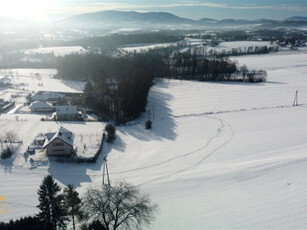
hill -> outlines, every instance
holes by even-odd
[[[62,21],[66,25],[74,25],[76,24],[80,26],[100,26],[105,25],[103,26],[114,25],[133,25],[137,26],[146,24],[150,25],[159,24],[159,25],[164,24],[191,24],[195,21],[188,19],[179,17],[173,14],[165,12],[153,12],[143,13],[132,11],[125,12],[123,11],[101,11],[101,12],[81,14],[82,15],[76,15],[68,18]]]
[[[286,21],[307,21],[307,17],[297,16],[293,16],[295,17],[291,17],[284,20]]]

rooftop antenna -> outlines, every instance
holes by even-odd
[[[297,89],[295,95],[294,99],[293,106],[298,106],[298,91]]]
[[[104,157],[104,161],[103,170],[103,176],[102,185],[108,185],[110,186],[110,181],[108,169],[107,163],[107,159],[105,155]],[[107,176],[107,184],[105,182],[105,176]]]

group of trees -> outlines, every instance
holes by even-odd
[[[145,109],[147,102],[147,98],[150,88],[153,84],[153,79],[157,77],[162,78],[191,79],[217,81],[226,80],[247,81],[256,82],[265,81],[265,72],[261,71],[250,71],[246,68],[242,69],[235,62],[231,61],[226,57],[208,58],[187,52],[188,53],[177,53],[170,58],[153,53],[128,55],[123,57],[112,57],[102,54],[74,54],[61,57],[57,60],[58,77],[63,79],[78,80],[83,80],[87,81],[84,91],[83,98],[77,102],[85,107],[90,107],[103,120],[113,120],[118,124],[123,124],[138,117]]]
[[[119,124],[132,120],[138,117],[140,113],[145,111],[145,107],[147,103],[147,95],[155,77],[163,76],[165,66],[162,59],[156,55],[149,55],[141,54],[119,58],[115,58],[100,54],[96,54],[78,55],[74,54],[63,57],[59,60],[57,67],[58,71],[58,77],[66,79],[83,80],[87,81],[84,92],[82,104],[86,107],[90,107],[104,120],[113,119]]]
[[[133,44],[156,43],[174,42],[177,41],[181,40],[183,36],[168,33],[165,31],[164,33],[158,32],[145,33],[133,34],[125,34],[127,35],[119,34],[115,34],[103,36],[87,38],[73,42],[73,44],[82,46],[85,48],[89,47],[92,49],[97,49],[105,51],[116,48],[119,46]]]
[[[141,226],[148,225],[152,222],[157,211],[157,205],[152,203],[147,194],[141,194],[137,188],[125,182],[120,182],[114,185],[106,185],[96,188],[89,188],[82,199],[79,196],[78,192],[75,191],[72,184],[65,188],[63,193],[61,193],[61,187],[57,184],[52,176],[48,175],[44,179],[38,191],[38,195],[39,203],[38,207],[40,211],[36,217],[28,217],[6,223],[0,223],[0,230],[7,230],[20,229],[29,230],[49,230],[66,229],[70,222],[73,229],[92,230],[141,229]]]
[[[177,53],[170,59],[168,61],[169,70],[168,77],[172,78],[181,79],[193,80],[210,81],[228,81],[232,80],[237,81],[242,81],[259,82],[266,81],[266,72],[261,70],[262,71],[251,71],[245,66],[240,66],[235,62],[230,60],[226,57],[207,58],[193,54],[188,52],[186,53]]]

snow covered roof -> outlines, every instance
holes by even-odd
[[[56,109],[56,113],[60,115],[64,115],[77,114],[77,106],[57,106]]]
[[[6,76],[0,76],[0,83],[7,84],[11,82],[12,80],[13,79],[9,76],[5,75]]]
[[[32,103],[31,103],[29,107],[31,109],[50,109],[52,108],[52,104],[48,102],[42,101],[36,101]]]
[[[42,93],[40,92],[33,96],[32,99],[32,100],[41,101],[47,101],[53,99],[57,99],[65,96],[61,94],[56,92],[51,92],[47,91],[49,92],[44,92]]]
[[[56,139],[60,139],[64,142],[72,146],[73,146],[73,144],[74,136],[72,132],[68,130],[61,126],[57,132],[55,133],[47,133],[46,136],[47,137],[43,146],[43,148],[47,147],[48,145]]]

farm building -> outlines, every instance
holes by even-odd
[[[45,149],[48,156],[71,156],[73,152],[73,144],[74,136],[72,132],[68,130],[61,126],[57,132],[55,133],[47,133],[46,136],[45,142],[43,146],[43,149]]]
[[[36,101],[32,103],[31,103],[29,107],[29,108],[31,111],[32,112],[49,112],[53,111],[53,105],[51,103],[43,101]]]
[[[76,119],[78,113],[77,108],[77,106],[57,106],[56,109],[56,116],[58,120],[72,120]]]
[[[31,99],[31,101],[53,101],[55,102],[59,100],[57,99],[64,97],[64,95],[57,92],[44,92],[40,91],[36,93]]]

